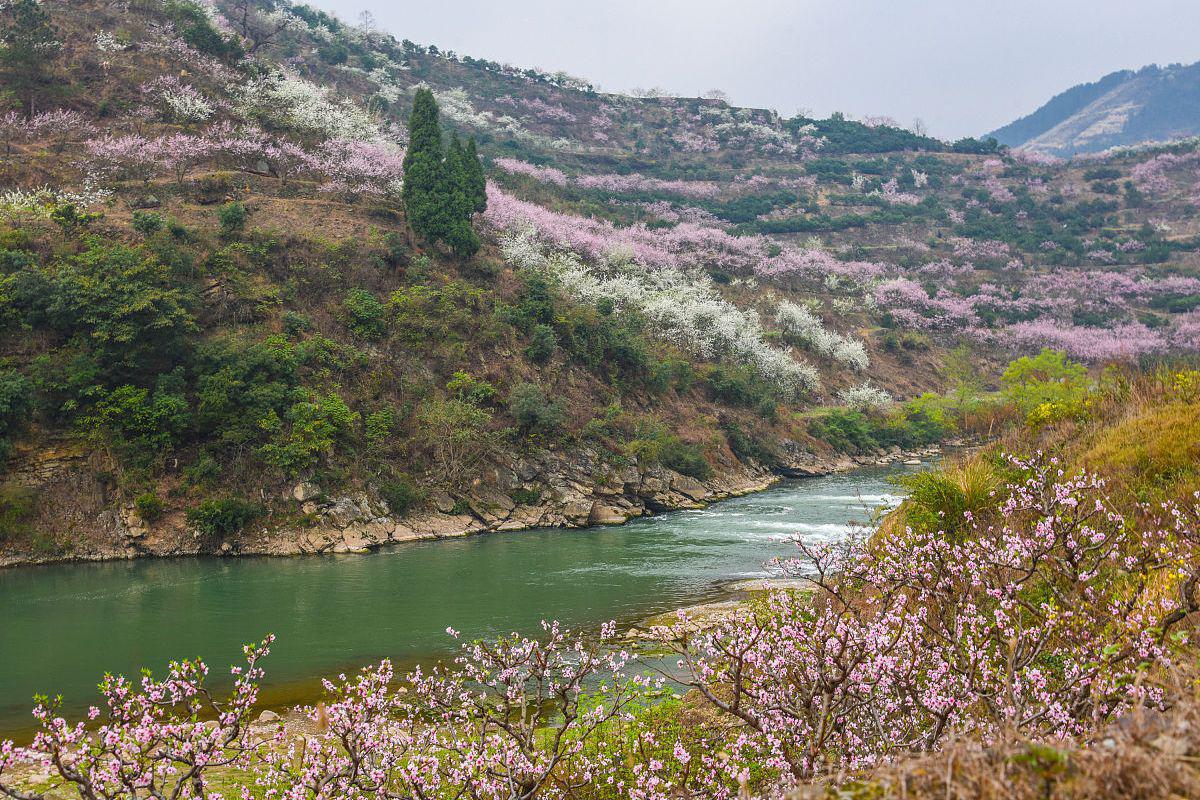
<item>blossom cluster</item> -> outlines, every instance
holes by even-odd
[[[703,358],[751,365],[789,401],[817,388],[819,376],[812,366],[796,360],[791,352],[768,344],[757,312],[739,309],[717,293],[707,276],[672,267],[648,269],[615,253],[589,264],[572,251],[547,247],[532,228],[518,224],[510,227],[500,240],[505,259],[517,268],[539,270],[553,277],[568,295],[588,303],[611,302],[616,309],[636,311],[650,323],[658,335]]]
[[[859,371],[865,371],[869,365],[869,359],[865,347],[861,341],[830,331],[808,307],[783,300],[777,306],[775,320],[784,334],[812,352]]]

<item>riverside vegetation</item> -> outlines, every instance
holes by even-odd
[[[1198,609],[1200,494],[1196,455],[1200,372],[1162,370],[1148,376],[1113,370],[1093,378],[1043,354],[1067,372],[1009,370],[1022,387],[1013,397],[1030,412],[1002,441],[964,462],[911,478],[912,494],[869,539],[818,547],[799,542],[801,556],[778,565],[782,573],[807,577],[812,589],[777,591],[704,629],[686,619],[654,631],[663,648],[677,653],[682,674],[668,678],[617,637],[614,625],[580,638],[548,622],[541,637],[467,643],[453,663],[397,677],[388,661],[326,682],[327,701],[288,720],[256,712],[257,685],[272,638],[248,647],[229,698],[216,698],[203,685],[209,669],[200,662],[176,662],[163,680],[105,678],[105,704],[77,723],[58,716],[56,701],[42,698],[34,714],[42,728],[30,748],[0,748],[0,793],[19,800],[47,797],[213,797],[235,792],[261,797],[698,798],[794,794],[817,797],[1034,796],[1111,797],[1136,783],[1139,797],[1186,797],[1196,790],[1192,622]]]
[[[811,591],[775,593],[703,631],[685,620],[656,632],[681,672],[658,676],[614,631],[572,635],[549,621],[541,637],[466,643],[457,661],[398,677],[387,661],[329,681],[327,702],[281,721],[255,715],[269,639],[248,648],[228,698],[209,692],[202,662],[173,663],[164,679],[105,678],[105,708],[69,721],[49,697],[35,708],[40,731],[30,748],[0,745],[0,793],[12,797],[521,798],[1000,795],[1104,797],[1118,793],[1117,764],[1149,777],[1149,797],[1196,794],[1192,626],[1197,608],[1197,373],[1185,365],[1200,347],[1200,282],[1194,188],[1200,153],[1194,141],[1125,149],[1067,163],[973,139],[948,144],[882,120],[788,118],[710,98],[602,95],[584,81],[442,52],[282,0],[13,0],[1,7],[0,65],[12,110],[0,118],[6,191],[0,198],[0,544],[4,562],[267,550],[270,541],[312,542],[347,513],[386,532],[369,543],[454,530],[612,521],[760,486],[775,474],[805,474],[959,437],[1001,439],[968,461],[912,480],[909,500],[869,539],[802,551],[778,569],[808,579]]]

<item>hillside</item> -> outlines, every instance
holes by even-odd
[[[8,455],[0,485],[0,552],[5,562],[196,553],[359,551],[382,543],[492,529],[611,522],[759,488],[777,476],[826,471],[989,430],[1001,411],[942,394],[964,385],[986,390],[1013,355],[1050,346],[1092,363],[1170,358],[1200,349],[1200,260],[1193,200],[1194,147],[1129,153],[1085,165],[1061,164],[972,140],[950,143],[845,119],[790,119],[709,99],[600,95],[582,80],[475,60],[344,23],[301,5],[249,2],[44,0],[46,20],[22,23],[41,49],[3,123],[5,137],[0,338],[0,432]],[[475,138],[488,174],[486,209],[474,216],[481,249],[466,257],[415,236],[401,195],[409,109],[418,87],[432,90],[447,134]]]
[[[1113,147],[1140,145],[1149,142],[1165,142],[1200,135],[1200,67],[1199,63],[1190,65],[1148,66],[1136,71],[1128,70],[1112,73],[1093,83],[1078,85],[1056,96],[1033,113],[988,134],[1004,145],[1060,157],[1100,152]]]

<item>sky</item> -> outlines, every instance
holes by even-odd
[[[1030,112],[1062,90],[1119,69],[1200,61],[1200,0],[658,0],[456,0],[452,3],[387,0],[304,0],[353,23],[368,10],[380,28],[401,38],[481,58],[578,75],[611,92],[653,87],[691,97],[713,88],[724,90],[735,105],[772,108],[788,117],[800,111],[823,117],[836,110],[854,117],[890,116],[907,127],[919,118],[932,134],[948,139],[985,133]]]

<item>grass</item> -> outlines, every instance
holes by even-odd
[[[1102,428],[1094,435],[1090,446],[1077,460],[1082,467],[1101,470],[1121,488],[1143,501],[1179,499],[1200,489],[1200,402],[1169,402],[1163,405],[1151,405],[1114,425]]]

